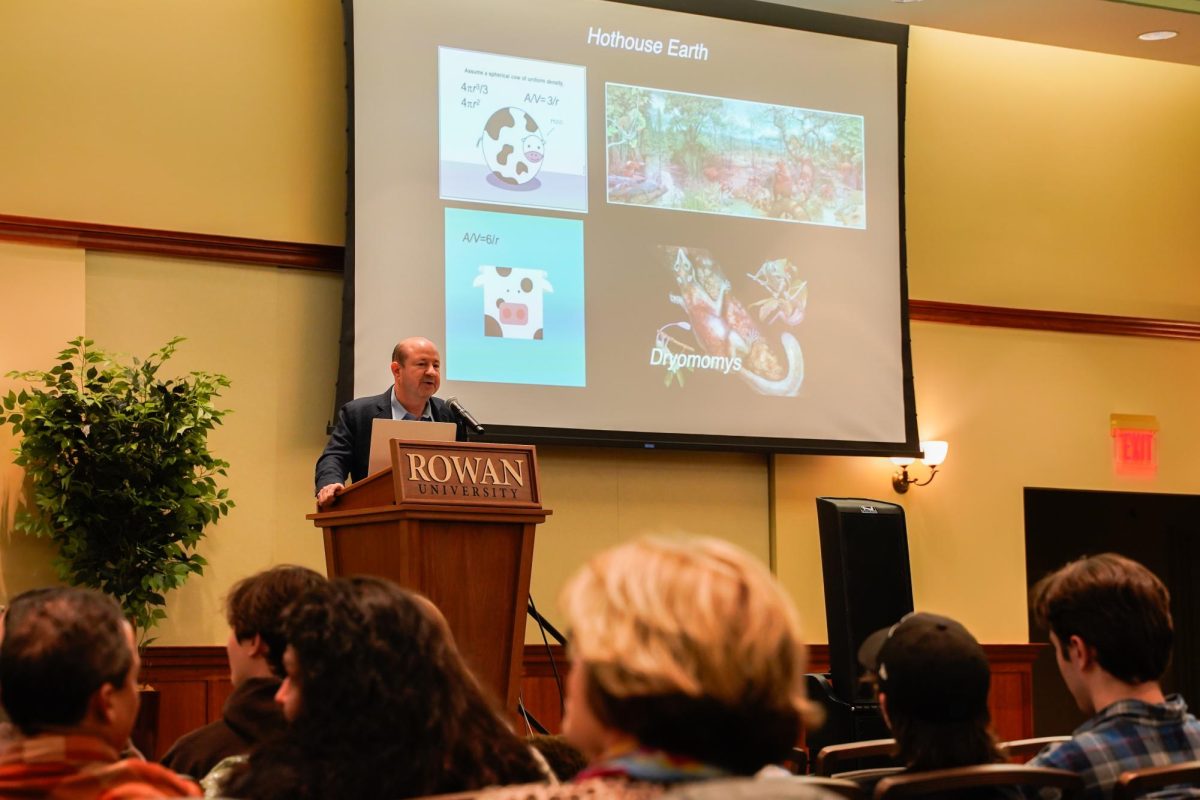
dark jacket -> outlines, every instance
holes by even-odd
[[[356,399],[346,404],[339,410],[335,427],[323,452],[315,466],[315,489],[334,483],[345,483],[347,474],[355,481],[360,481],[368,475],[372,421],[377,418],[392,419],[391,403],[392,387],[382,394]],[[456,439],[463,442],[468,438],[465,426],[440,398],[432,397],[430,401],[431,414],[435,422],[452,422],[456,424]]]
[[[256,744],[267,737],[284,729],[286,722],[274,698],[281,684],[277,678],[251,678],[242,682],[228,699],[222,713],[222,718],[180,737],[161,760],[163,765],[178,773],[198,779],[206,775],[218,762],[229,756],[247,753]]]

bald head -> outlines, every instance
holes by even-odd
[[[392,362],[404,365],[409,354],[415,349],[431,348],[437,353],[436,345],[430,340],[424,337],[417,336],[407,338],[398,342],[394,347],[392,353]]]
[[[411,337],[398,342],[393,350],[391,369],[394,378],[395,398],[407,411],[415,416],[421,416],[427,403],[440,386],[440,376],[441,360],[439,351],[433,342],[423,337]]]

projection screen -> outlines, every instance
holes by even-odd
[[[917,444],[907,320],[903,212],[903,110],[907,28],[752,2],[687,3],[704,14],[609,0],[438,0],[347,0],[351,151],[346,297],[338,401],[383,391],[389,384],[388,355],[398,338],[428,335],[443,351],[443,397],[456,396],[487,428],[489,440],[877,454],[914,453]]]

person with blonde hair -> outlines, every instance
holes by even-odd
[[[806,656],[794,607],[765,566],[735,546],[714,538],[641,538],[596,555],[568,581],[561,598],[570,629],[572,666],[568,679],[564,733],[592,762],[578,779],[604,778],[671,786],[718,778],[753,775],[766,765],[782,761],[799,740],[808,707],[802,687]]]

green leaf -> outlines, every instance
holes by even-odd
[[[193,550],[202,540],[206,526],[228,512],[227,490],[216,483],[227,463],[210,452],[206,435],[227,411],[214,406],[215,387],[230,385],[226,376],[201,372],[169,377],[166,363],[182,339],[176,337],[143,361],[123,362],[94,347],[94,342],[81,337],[72,341],[49,370],[11,374],[34,385],[3,396],[0,423],[8,422],[21,434],[13,461],[24,469],[31,488],[31,504],[16,513],[12,529],[25,535],[49,538],[59,552],[54,567],[62,581],[100,588],[117,598],[145,642],[145,632],[165,618],[166,595],[208,564]]]

